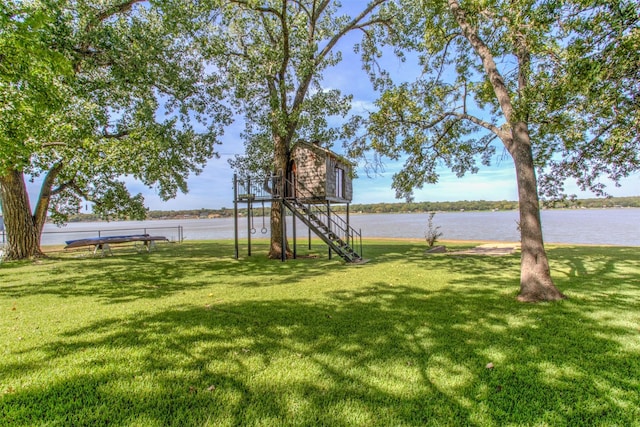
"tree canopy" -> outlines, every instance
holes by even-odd
[[[0,124],[1,157],[0,164],[0,192],[9,239],[8,257],[21,258],[38,252],[33,243],[19,244],[11,239],[25,234],[30,226],[38,236],[47,214],[60,223],[71,213],[76,213],[82,200],[94,202],[94,210],[102,216],[142,218],[146,212],[141,195],[130,195],[122,177],[130,176],[157,190],[165,200],[186,189],[186,178],[190,173],[199,171],[214,154],[217,138],[230,117],[218,99],[222,92],[213,85],[203,86],[205,64],[199,54],[166,18],[166,12],[158,6],[140,1],[59,1],[6,3],[3,7],[0,43],[9,47],[2,58],[1,79],[3,97],[7,97]],[[41,196],[32,212],[23,182],[25,174],[42,180]]]
[[[439,166],[444,165],[461,175],[478,172],[480,165],[489,165],[499,146],[493,143],[511,120],[522,118],[527,121],[540,183],[540,194],[550,199],[563,197],[565,179],[575,179],[582,188],[605,196],[604,177],[616,182],[640,169],[639,128],[640,36],[638,6],[633,1],[510,2],[494,1],[459,5],[457,10],[469,20],[467,30],[461,27],[451,6],[458,2],[442,1],[419,2],[403,0],[404,10],[413,11],[412,28],[405,28],[404,48],[419,51],[422,73],[414,82],[404,82],[385,92],[377,102],[379,110],[371,115],[367,137],[372,137],[371,144],[356,145],[351,151],[361,155],[365,149],[374,148],[378,154],[394,159],[405,158],[404,168],[395,177],[393,185],[399,197],[410,197],[414,188],[437,181]],[[502,96],[512,96],[511,108],[503,111],[490,74],[484,68],[483,58],[472,46],[464,31],[471,32],[486,46],[485,56],[491,56],[505,90]]]
[[[605,177],[617,185],[621,179],[640,169],[640,73],[640,8],[637,2],[626,0],[604,1],[587,1],[582,0],[567,3],[559,12],[562,25],[557,30],[562,37],[558,56],[548,61],[547,80],[542,83],[533,110],[538,125],[536,138],[541,141],[537,156],[541,178],[541,194],[553,199],[563,192],[563,180],[568,178],[576,181],[583,190],[589,190],[598,195],[606,195],[607,190],[601,179]]]
[[[540,215],[539,194],[555,197],[562,193],[565,178],[576,178],[583,187],[599,192],[603,188],[599,181],[603,173],[616,182],[639,167],[638,141],[638,67],[640,57],[637,49],[638,35],[638,5],[629,1],[601,2],[569,2],[522,0],[508,1],[461,2],[457,0],[400,0],[411,24],[403,29],[404,47],[418,51],[422,73],[415,81],[401,83],[387,89],[377,102],[378,109],[369,116],[367,136],[352,151],[359,155],[371,148],[380,155],[405,161],[402,170],[394,176],[393,184],[398,196],[410,199],[414,188],[438,181],[438,166],[445,165],[461,176],[491,162],[499,143],[514,161],[519,199],[522,258],[520,299],[524,301],[552,300],[564,297],[553,285],[544,248]]]
[[[30,155],[34,148],[29,146],[33,140],[49,135],[52,129],[51,118],[64,109],[64,98],[69,92],[63,82],[72,75],[72,64],[63,53],[50,49],[55,23],[55,19],[42,8],[16,1],[8,1],[0,4],[0,172],[19,165],[23,167],[28,165]]]
[[[265,1],[235,0],[227,1],[211,0],[203,2],[187,3],[182,19],[201,48],[219,80],[227,83],[229,90],[228,100],[237,116],[243,119],[245,127],[241,136],[245,146],[245,154],[233,160],[232,164],[240,173],[288,173],[291,145],[298,140],[318,141],[327,148],[344,135],[341,128],[330,126],[329,117],[346,117],[351,105],[351,95],[323,86],[323,74],[343,58],[336,46],[349,32],[362,31],[366,39],[373,40],[372,35],[385,32],[391,21],[392,9],[388,0],[373,0],[359,5],[353,14],[344,13],[336,0],[273,0]],[[281,257],[280,209],[271,209],[272,248],[270,256]]]

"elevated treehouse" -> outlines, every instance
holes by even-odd
[[[329,254],[336,253],[347,262],[354,263],[361,262],[362,244],[360,232],[351,227],[349,220],[349,205],[353,196],[352,176],[353,166],[348,160],[314,143],[298,142],[291,149],[291,159],[286,172],[271,176],[256,177],[246,176],[234,178],[234,198],[236,257],[238,257],[238,204],[242,203],[248,206],[248,223],[249,255],[251,250],[250,236],[252,208],[257,203],[263,203],[277,200],[282,202],[283,219],[287,210],[304,224],[329,247]],[[346,205],[345,216],[340,215],[331,205]],[[286,232],[285,221],[283,221],[283,248],[286,240]],[[294,222],[294,246],[295,244],[295,220]],[[358,252],[353,248],[358,245]]]

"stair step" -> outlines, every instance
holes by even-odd
[[[358,262],[362,259],[349,244],[345,242],[342,238],[331,229],[327,223],[322,220],[327,218],[326,212],[312,209],[300,203],[294,199],[289,199],[287,203],[297,216],[331,247],[333,251],[343,258],[346,262]],[[348,233],[347,229],[342,231]]]

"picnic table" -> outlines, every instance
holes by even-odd
[[[90,238],[70,240],[66,241],[66,245],[64,249],[69,249],[85,247],[93,247],[93,252],[94,254],[99,250],[112,252],[111,251],[110,245],[114,244],[133,243],[141,243],[148,253],[150,250],[152,245],[157,241],[169,241],[165,236],[154,236],[147,234],[137,234],[133,235],[111,236],[102,236]]]

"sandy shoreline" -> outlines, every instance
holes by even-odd
[[[493,244],[498,245],[513,245],[520,246],[520,241],[498,240],[468,239],[441,239],[436,242],[436,245],[453,244],[466,244],[489,245]],[[638,247],[640,246],[591,243],[578,243],[556,242],[545,242],[544,246],[565,246],[588,247]],[[378,237],[373,237],[369,238],[363,238],[363,241],[393,241],[413,243],[423,243],[426,245],[425,239],[413,238]]]

